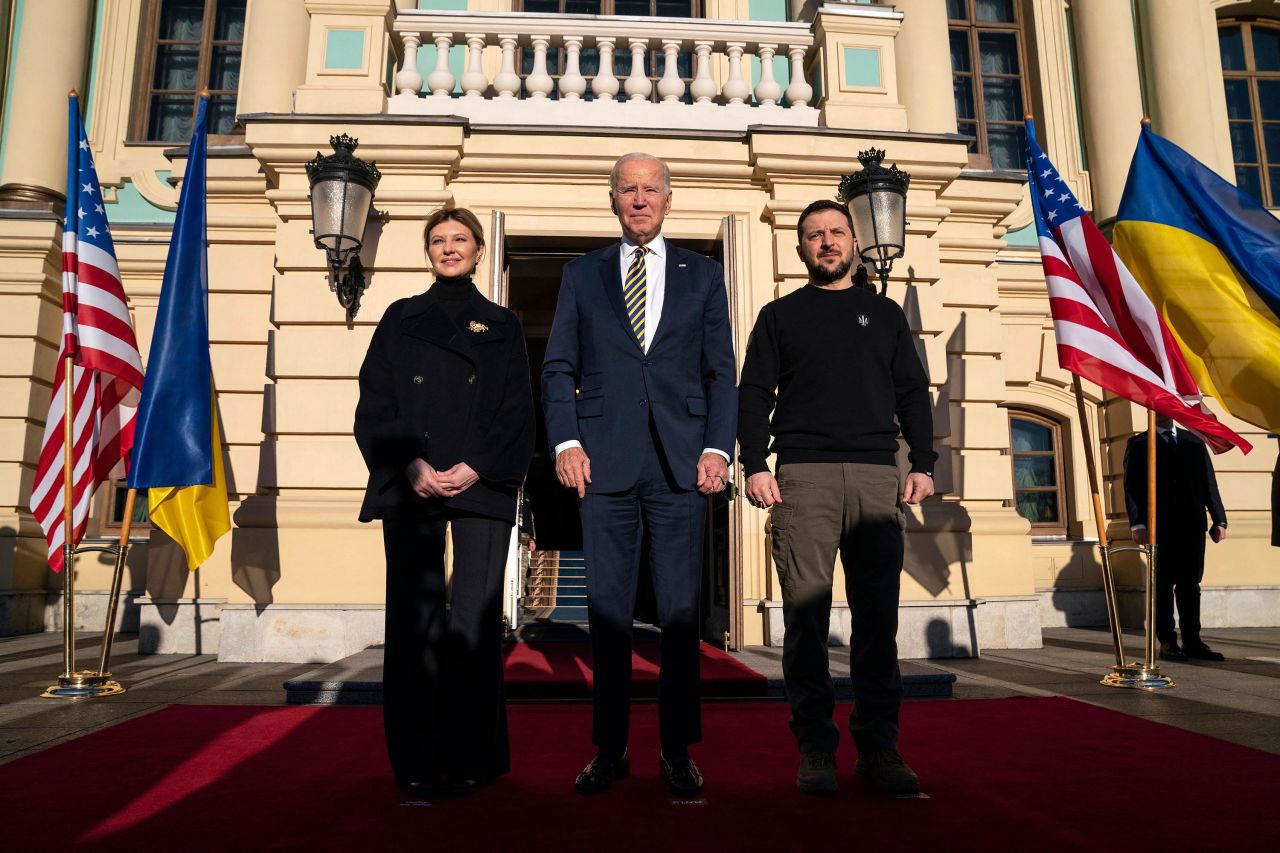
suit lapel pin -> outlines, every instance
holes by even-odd
[[[678,268],[686,268],[688,264],[684,263],[679,263],[677,264]]]
[[[414,384],[422,384],[424,380],[423,376],[419,375],[414,375],[413,380]]]
[[[489,330],[487,325],[474,320],[469,323],[468,330],[474,333],[481,333],[486,332]]]

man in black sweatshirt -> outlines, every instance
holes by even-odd
[[[808,285],[763,307],[749,341],[739,391],[739,443],[748,499],[757,507],[771,507],[772,555],[783,593],[785,632],[783,662],[787,695],[801,755],[797,786],[808,793],[833,794],[837,788],[835,758],[840,733],[832,718],[835,698],[827,650],[835,557],[838,550],[844,566],[852,627],[850,663],[855,702],[849,725],[859,755],[854,771],[881,792],[903,795],[918,793],[918,778],[896,751],[902,687],[897,657],[896,636],[905,518],[901,503],[917,503],[933,494],[933,428],[927,379],[902,308],[891,300],[853,284],[855,241],[847,208],[822,199],[806,207],[797,224],[798,252],[810,274]],[[903,482],[896,464],[899,430],[909,445],[910,472]],[[771,449],[777,455],[776,480],[765,461]]]

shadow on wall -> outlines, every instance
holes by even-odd
[[[258,616],[274,601],[273,589],[280,579],[281,572],[276,495],[263,493],[273,490],[276,479],[276,445],[274,440],[265,439],[260,443],[257,493],[243,498],[233,517],[231,565],[233,583],[252,598]],[[262,432],[264,436],[275,436],[275,397],[273,384],[264,387]]]
[[[976,636],[971,635],[969,639],[969,646],[955,640],[951,626],[945,619],[935,618],[928,623],[925,633],[929,659],[958,658],[976,657]],[[972,616],[970,616],[970,627],[972,631]],[[971,613],[973,608],[965,608]]]
[[[967,510],[958,504],[931,498],[920,505],[920,519],[910,512],[907,519],[904,571],[936,599],[953,586],[953,565],[958,569],[959,594],[967,603],[971,598],[967,573],[973,559],[971,520]],[[977,633],[973,606],[946,608],[956,616],[963,612],[963,623],[951,624],[939,617],[932,619],[926,627],[926,639],[931,657],[968,657],[977,654]]]

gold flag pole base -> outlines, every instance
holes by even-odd
[[[41,694],[41,698],[83,699],[117,695],[125,692],[125,688],[112,678],[111,673],[100,673],[90,670],[81,671],[58,676],[56,684],[50,686]]]
[[[1175,683],[1170,676],[1162,674],[1154,659],[1153,633],[1154,609],[1154,582],[1155,546],[1119,545],[1102,548],[1106,572],[1110,574],[1110,556],[1116,553],[1130,551],[1146,554],[1148,558],[1146,605],[1148,613],[1146,629],[1146,660],[1142,663],[1129,663],[1113,665],[1110,672],[1101,679],[1100,684],[1116,688],[1154,691],[1175,687]]]

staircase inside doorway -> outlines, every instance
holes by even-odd
[[[585,557],[582,551],[546,550],[529,553],[522,609],[522,622],[537,621],[551,621],[560,623],[587,624],[587,610]]]

